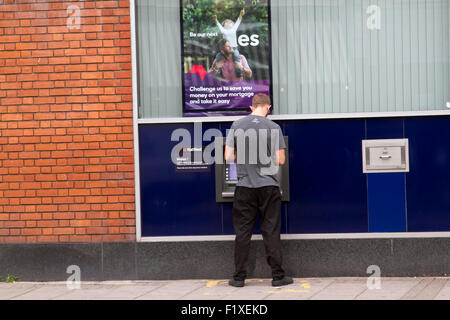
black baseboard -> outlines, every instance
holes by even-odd
[[[203,241],[201,242],[161,242],[75,243],[15,244],[0,244],[0,277],[4,278],[9,274],[19,277],[23,281],[66,281],[71,274],[66,273],[69,266],[75,265],[80,268],[82,281],[127,280],[221,279],[230,278],[234,270],[233,255],[234,241]],[[371,265],[377,265],[380,269],[382,277],[445,276],[450,275],[450,256],[447,251],[450,246],[450,238],[395,238],[391,239],[339,239],[283,240],[283,266],[288,274],[294,277],[368,277],[367,268]],[[265,259],[264,246],[262,240],[252,241],[249,259],[249,278],[271,278],[270,269]]]

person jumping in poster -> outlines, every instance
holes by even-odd
[[[223,25],[219,23],[216,15],[213,15],[213,18],[223,37],[225,39],[229,41],[233,49],[233,59],[235,67],[236,77],[240,78],[242,75],[242,68],[239,50],[238,51],[238,46],[236,33],[239,26],[245,13],[245,7],[241,11],[239,16],[235,23],[231,20],[227,19],[223,21]],[[216,56],[215,61],[219,62],[225,58],[223,54],[219,51]]]

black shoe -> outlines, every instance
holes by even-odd
[[[245,281],[243,280],[238,280],[233,279],[229,280],[229,282],[230,287],[231,286],[238,287],[244,287]]]
[[[282,279],[278,280],[272,280],[272,286],[277,287],[291,284],[293,283],[293,279],[292,278],[288,276],[284,276]]]

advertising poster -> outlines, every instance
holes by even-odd
[[[271,96],[271,75],[270,6],[270,0],[181,0],[182,54],[183,98],[183,116],[208,116],[248,114],[252,99],[255,94],[264,93]]]

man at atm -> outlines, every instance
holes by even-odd
[[[226,138],[225,155],[225,160],[229,162],[236,162],[238,182],[235,190],[233,206],[233,223],[236,234],[235,243],[235,272],[228,285],[243,288],[247,274],[248,258],[251,238],[258,211],[260,212],[260,225],[266,252],[267,261],[272,270],[272,286],[281,286],[293,283],[293,279],[285,275],[282,265],[281,242],[280,238],[281,222],[281,204],[280,181],[278,181],[277,172],[280,166],[285,163],[285,150],[286,146],[280,126],[267,118],[271,107],[270,97],[264,94],[256,94],[252,101],[251,114],[234,122]]]

